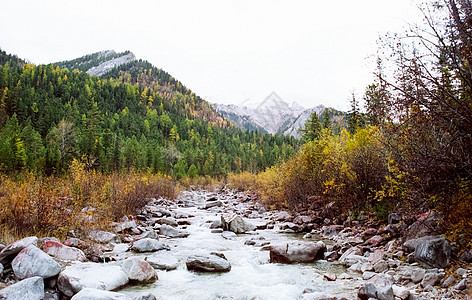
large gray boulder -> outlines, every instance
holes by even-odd
[[[146,261],[142,259],[136,258],[129,258],[124,261],[122,265],[122,269],[127,275],[129,280],[134,282],[147,283],[151,283],[157,280],[158,278],[157,274],[153,267]]]
[[[165,244],[155,239],[149,238],[145,238],[134,242],[131,248],[133,251],[142,253],[143,252],[154,252],[160,250],[169,250],[169,247]]]
[[[71,298],[71,300],[134,300],[130,296],[120,293],[115,292],[107,291],[91,288],[85,288]]]
[[[392,278],[383,274],[378,274],[371,279],[363,285],[360,288],[358,292],[358,297],[362,300],[366,300],[370,298],[381,300],[394,300],[394,295],[392,286],[393,282]]]
[[[12,268],[15,274],[18,279],[22,279],[36,276],[40,276],[44,278],[48,278],[57,275],[61,271],[61,267],[54,259],[32,244],[31,244],[25,248],[13,259],[12,264]]]
[[[321,241],[315,242],[293,242],[277,244],[270,247],[270,262],[275,263],[285,263],[289,264],[294,263],[310,263],[323,258],[326,251],[326,245]]]
[[[433,236],[429,237],[422,237],[416,245],[414,254],[415,260],[423,265],[423,266],[431,268],[445,268],[449,263],[452,251],[451,246],[448,240],[441,236]]]
[[[160,228],[160,234],[163,235],[173,238],[184,238],[189,236],[189,233],[179,229],[166,224],[162,224]]]
[[[84,288],[93,288],[103,290],[114,290],[128,283],[128,276],[122,271],[120,267],[106,264],[90,263],[77,263],[67,267],[59,274],[57,286],[61,292],[70,297],[77,293]]]
[[[231,231],[237,234],[241,233],[245,233],[249,231],[252,231],[256,229],[256,226],[244,220],[241,216],[237,215],[234,215],[226,218],[223,216],[221,216],[221,225],[224,231]]]
[[[207,201],[205,204],[204,209],[208,209],[214,207],[219,207],[223,206],[223,202],[219,200],[216,200],[212,201]]]
[[[350,248],[343,253],[339,259],[339,262],[345,265],[350,266],[354,265],[358,263],[362,264],[368,261],[368,257],[362,256],[362,251],[357,247],[355,246]]]
[[[37,246],[38,240],[38,238],[34,236],[30,237],[27,237],[20,240],[14,242],[8,245],[0,251],[0,263],[4,265],[5,265],[11,262],[14,257],[22,250],[31,244]]]
[[[48,241],[43,244],[43,251],[48,254],[56,258],[61,260],[72,261],[79,261],[83,262],[87,260],[85,255],[83,251],[77,248],[66,246],[59,242],[53,241]]]
[[[43,278],[39,276],[29,278],[25,279],[7,287],[1,290],[0,291],[0,299],[11,300],[21,299],[24,300],[39,300],[43,299],[44,295],[44,282]]]
[[[179,262],[178,259],[170,255],[151,255],[153,256],[148,256],[146,260],[152,267],[156,269],[167,270],[175,270],[179,266]]]
[[[209,253],[211,254],[196,255],[190,256],[187,260],[186,264],[188,270],[200,272],[229,272],[231,269],[231,265],[224,256],[224,255],[216,253]]]
[[[420,215],[417,219],[417,221],[412,224],[407,230],[406,235],[406,240],[414,239],[426,236],[431,236],[440,234],[444,232],[444,228],[443,223],[442,214],[437,212],[431,212]]]

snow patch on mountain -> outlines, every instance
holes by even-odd
[[[301,129],[303,129],[307,120],[313,112],[316,112],[319,117],[326,109],[323,105],[319,105],[315,107],[304,111],[293,121],[283,133],[285,135],[289,135],[293,136],[297,138],[301,138],[302,134]]]
[[[274,91],[261,102],[257,102],[249,100],[245,100],[239,105],[212,104],[215,110],[219,112],[238,126],[242,128],[253,130],[258,130],[265,133],[275,134],[280,133],[294,136],[298,138],[301,136],[299,129],[303,127],[310,114],[315,111],[319,114],[323,112],[325,107],[321,105],[315,108],[307,109],[294,101],[291,105],[285,101],[276,93]]]
[[[100,76],[106,73],[116,67],[129,62],[136,60],[136,58],[134,54],[130,52],[130,53],[101,63],[99,65],[91,68],[86,72],[92,76],[95,75]],[[106,57],[116,53],[112,50],[108,51],[103,51],[98,55],[101,57]]]

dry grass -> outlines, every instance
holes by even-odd
[[[247,172],[242,172],[238,174],[230,173],[228,176],[228,184],[230,188],[235,189],[239,191],[246,191],[251,190],[255,187],[257,175]]]
[[[180,186],[184,188],[185,189],[189,189],[193,188],[206,190],[209,191],[214,191],[216,186],[221,182],[217,179],[209,176],[198,176],[200,177],[190,178],[191,177],[182,178],[179,182]]]
[[[83,164],[75,160],[71,164],[69,174],[64,177],[37,177],[29,173],[24,173],[18,178],[11,178],[7,176],[0,176],[0,211],[1,237],[0,242],[7,243],[20,237],[31,235],[64,237],[69,230],[84,231],[99,228],[107,229],[111,221],[119,220],[122,216],[134,214],[145,205],[151,198],[161,196],[172,199],[176,197],[177,192],[174,182],[167,177],[159,174],[143,173],[131,171],[125,174],[118,174],[106,175],[92,171],[86,171]]]

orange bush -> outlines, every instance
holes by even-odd
[[[152,198],[156,198],[161,196],[172,199],[176,197],[176,187],[172,180],[163,175],[131,171],[125,174],[118,174],[106,175],[92,171],[86,171],[83,163],[74,160],[71,164],[68,176],[62,178],[54,177],[37,177],[29,173],[22,174],[20,178],[12,178],[5,176],[0,176],[0,225],[0,231],[8,235],[26,236],[27,235],[51,236],[63,237],[70,230],[82,231],[97,228],[107,228],[111,221],[119,220],[122,216],[134,214]],[[7,242],[14,237],[2,236],[3,241]]]

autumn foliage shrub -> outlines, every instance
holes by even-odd
[[[37,177],[29,173],[22,174],[20,178],[0,177],[0,217],[1,231],[20,236],[35,235],[45,236],[50,235],[61,237],[65,235],[69,230],[84,231],[98,228],[107,229],[111,221],[118,221],[122,216],[134,214],[152,198],[157,197],[176,198],[176,190],[174,182],[166,176],[155,174],[131,171],[127,173],[106,175],[95,171],[87,171],[83,163],[73,159],[68,176],[62,177]]]
[[[253,189],[256,182],[256,175],[252,173],[245,171],[247,172],[235,173],[231,173],[229,174],[227,179],[228,185],[230,188],[235,189],[239,191],[247,191]]]
[[[199,176],[197,177],[185,177],[179,180],[179,184],[186,189],[196,188],[205,190],[209,191],[213,191],[214,190],[216,185],[218,184],[219,180],[216,178],[208,176]]]
[[[377,198],[376,190],[381,190],[386,181],[388,171],[387,164],[388,160],[382,141],[382,137],[376,126],[371,128],[358,130],[353,136],[344,130],[340,135],[331,135],[329,131],[323,131],[319,139],[306,143],[298,153],[293,158],[277,167],[273,167],[258,175],[257,180],[257,190],[263,200],[269,205],[277,207],[286,207],[290,209],[314,209],[323,207],[332,202],[329,213],[336,214],[366,207],[374,207],[381,199]]]

